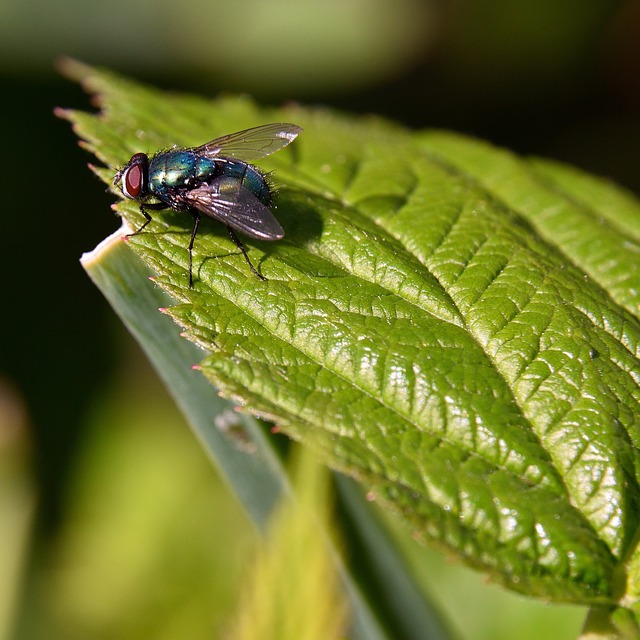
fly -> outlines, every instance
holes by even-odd
[[[253,266],[241,241],[235,231],[259,240],[280,240],[284,235],[284,231],[270,209],[273,197],[272,191],[263,173],[249,162],[272,154],[291,143],[303,130],[295,124],[273,123],[245,130],[215,139],[198,147],[188,148],[177,147],[158,152],[151,157],[143,153],[136,153],[114,176],[114,185],[120,184],[123,195],[140,203],[140,210],[146,219],[143,225],[130,236],[140,234],[152,220],[150,211],[169,209],[188,212],[195,221],[189,243],[189,286],[193,288],[192,253],[202,214],[225,225],[233,241],[242,253],[252,272],[260,279],[267,280]]]

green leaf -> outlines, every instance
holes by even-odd
[[[274,420],[279,429],[322,452],[331,466],[357,478],[377,500],[401,512],[418,537],[447,549],[512,589],[550,600],[605,605],[636,602],[637,532],[639,523],[640,345],[640,204],[616,188],[571,169],[540,160],[521,159],[483,143],[442,132],[412,133],[375,118],[360,119],[298,107],[262,110],[243,97],[210,101],[146,89],[105,72],[79,70],[87,90],[97,94],[104,111],[97,117],[76,112],[68,114],[87,147],[110,168],[98,172],[110,184],[114,170],[137,151],[150,152],[172,144],[195,145],[222,134],[272,121],[292,121],[306,129],[294,144],[259,163],[279,187],[276,214],[287,234],[279,243],[245,242],[252,260],[267,282],[256,279],[220,225],[204,223],[194,245],[194,290],[188,289],[188,245],[192,220],[182,212],[158,212],[146,231],[128,242],[157,275],[155,281],[178,302],[168,312],[184,329],[185,335],[209,352],[200,368],[224,395],[238,401],[246,411]],[[117,208],[133,230],[144,221],[135,203],[120,202]]]

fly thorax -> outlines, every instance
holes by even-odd
[[[155,156],[151,162],[149,170],[149,178],[150,190],[161,193],[167,191],[167,189],[181,189],[189,186],[193,184],[195,180],[195,174],[196,156],[191,150],[177,150],[171,151],[163,152]]]

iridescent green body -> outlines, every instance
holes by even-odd
[[[240,160],[224,159],[215,159],[204,156],[192,149],[178,149],[161,152],[152,157],[149,163],[148,174],[148,188],[149,192],[162,200],[169,202],[179,191],[192,189],[204,182],[210,182],[215,179],[224,178],[237,178],[244,187],[257,197],[259,201],[268,206],[271,201],[271,191],[262,173],[251,165]]]

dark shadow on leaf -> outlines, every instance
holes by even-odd
[[[322,218],[319,213],[327,202],[324,198],[295,189],[283,188],[278,191],[274,200],[273,212],[285,230],[285,240],[297,245],[305,243],[320,236],[323,228]]]

